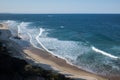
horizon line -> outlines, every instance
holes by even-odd
[[[16,13],[4,12],[0,12],[0,14],[120,14],[120,13]]]

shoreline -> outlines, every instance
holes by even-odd
[[[60,58],[48,53],[48,52],[33,48],[32,48],[28,50],[25,49],[24,51],[25,53],[26,54],[31,58],[37,62],[35,63],[40,63],[48,65],[53,68],[49,68],[63,74],[67,75],[66,76],[75,79],[73,78],[77,78],[82,79],[80,78],[87,80],[108,80],[108,79],[102,76],[88,72],[77,67],[73,65],[69,64],[64,60]]]
[[[109,80],[106,78],[101,76],[85,71],[81,69],[79,69],[76,67],[67,63],[66,61],[55,56],[45,51],[43,51],[39,49],[33,48],[35,47],[31,47],[28,49],[23,49],[18,45],[16,49],[17,50],[18,48],[18,52],[22,49],[24,53],[21,54],[25,54],[28,55],[24,57],[32,59],[34,62],[41,64],[46,65],[49,67],[42,66],[47,69],[48,67],[53,70],[65,75],[66,76],[74,79],[75,78],[81,79],[92,80]],[[1,30],[5,29],[9,31],[8,28],[6,28],[4,27],[8,25],[4,25],[3,28],[0,28]],[[12,41],[13,45],[17,45],[18,44],[13,41],[13,43]],[[6,32],[5,36],[8,35]],[[5,39],[8,37],[9,37],[11,36],[7,36]],[[16,47],[11,46],[14,48]]]

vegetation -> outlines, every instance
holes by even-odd
[[[35,66],[33,66],[25,61],[26,60],[21,60],[10,56],[11,52],[10,54],[9,51],[5,45],[3,47],[3,43],[0,43],[0,75],[1,73],[0,78],[0,80],[73,80],[69,78],[67,78],[63,75],[52,71],[50,70],[44,70],[43,68]]]

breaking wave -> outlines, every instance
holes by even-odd
[[[112,55],[111,54],[101,50],[96,48],[93,46],[92,45],[92,50],[93,50],[98,53],[102,54],[111,58],[118,59],[119,57]]]

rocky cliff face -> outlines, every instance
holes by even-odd
[[[51,71],[45,70],[41,68],[36,66],[32,66],[32,65],[27,63],[25,60],[21,60],[10,56],[10,55],[9,51],[5,45],[2,45],[4,44],[0,42],[0,80],[73,80],[69,78],[66,78],[64,75],[56,73]]]

